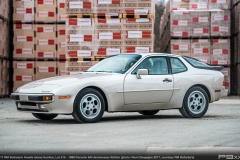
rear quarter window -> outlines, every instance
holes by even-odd
[[[180,59],[176,58],[170,57],[170,62],[172,74],[180,73],[183,72],[187,71],[187,68]]]

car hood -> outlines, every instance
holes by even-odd
[[[59,76],[43,79],[31,82],[20,87],[16,92],[29,92],[30,89],[31,91],[31,93],[45,92],[49,92],[58,87],[63,86],[70,85],[78,83],[82,83],[86,81],[87,82],[92,81],[92,79],[96,80],[96,77],[99,81],[99,79],[104,78],[105,80],[106,76],[111,76],[119,73],[108,73],[90,72],[81,72],[83,73],[72,75]]]

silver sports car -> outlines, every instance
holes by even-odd
[[[228,91],[222,86],[224,77],[220,71],[223,67],[211,66],[207,64],[191,58],[172,54],[151,53],[139,54],[135,53],[133,54],[122,54],[110,57],[101,61],[86,71],[76,75],[60,76],[35,81],[22,86],[9,96],[16,102],[17,110],[31,113],[37,118],[41,120],[50,120],[55,118],[59,114],[67,114],[72,115],[77,122],[90,123],[99,121],[103,115],[104,111],[109,112],[138,112],[144,115],[153,115],[159,112],[159,110],[172,109],[179,109],[180,113],[185,117],[192,118],[200,118],[207,112],[209,104],[228,94]]]

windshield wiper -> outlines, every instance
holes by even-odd
[[[96,72],[105,72],[112,73],[112,71],[93,71]]]

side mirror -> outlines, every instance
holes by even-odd
[[[149,74],[148,69],[139,69],[137,72],[137,76],[136,74],[137,79],[141,79],[141,76],[139,75],[148,75]]]

